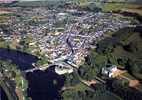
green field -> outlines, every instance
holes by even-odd
[[[127,10],[139,13],[140,14],[142,14],[142,10],[140,9],[142,9],[142,5],[136,4],[122,3],[106,3],[102,6],[102,10],[106,12],[114,11],[118,11],[123,10],[121,11],[125,10],[123,11]]]

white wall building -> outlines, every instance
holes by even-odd
[[[102,69],[102,73],[101,71],[102,75],[109,76],[107,77],[112,78],[115,73],[117,70],[117,66],[115,65],[110,66],[112,67],[105,68],[107,67],[103,68]]]

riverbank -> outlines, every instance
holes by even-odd
[[[0,71],[2,76],[1,77],[1,81],[0,86],[2,87],[6,94],[9,99],[10,100],[25,100],[27,97],[27,92],[26,94],[27,86],[27,81],[26,81],[24,76],[22,72],[27,69],[33,68],[32,67],[32,63],[37,61],[38,59],[38,58],[32,55],[22,52],[15,50],[3,48],[0,48],[0,63],[1,67]],[[4,77],[4,81],[3,79]],[[21,98],[23,99],[20,99]]]
[[[6,76],[1,76],[3,77],[0,77],[1,78],[0,81],[0,87],[2,87],[2,88],[6,94],[7,98],[10,100],[18,100],[18,97],[15,91],[14,91],[9,83],[9,80],[5,78],[4,77]],[[0,74],[2,75],[1,71]]]

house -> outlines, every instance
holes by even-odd
[[[116,65],[113,65],[109,67],[103,67],[101,73],[103,74],[101,75],[109,76],[107,77],[112,78],[116,71],[118,70]]]

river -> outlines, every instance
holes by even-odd
[[[59,75],[54,72],[54,66],[44,71],[37,70],[33,72],[26,73],[26,78],[28,82],[28,88],[27,90],[28,96],[32,98],[32,100],[47,100],[47,97],[50,100],[61,100],[60,91],[64,84],[65,77]],[[13,63],[17,65],[20,70],[23,71],[32,68],[32,63],[34,63],[38,61],[38,57],[34,56],[30,54],[29,54],[14,50],[2,48],[0,48],[0,59],[5,60],[9,60]],[[0,91],[2,92],[4,91]],[[4,93],[0,93],[2,94]]]
[[[3,89],[0,87],[0,100],[8,100],[8,99]]]
[[[34,63],[38,61],[38,57],[34,56],[33,55],[22,52],[16,50],[12,50],[4,48],[0,48],[0,59],[7,60],[9,60],[13,63],[17,65],[20,70],[26,70],[32,68],[33,68],[32,63]]]

